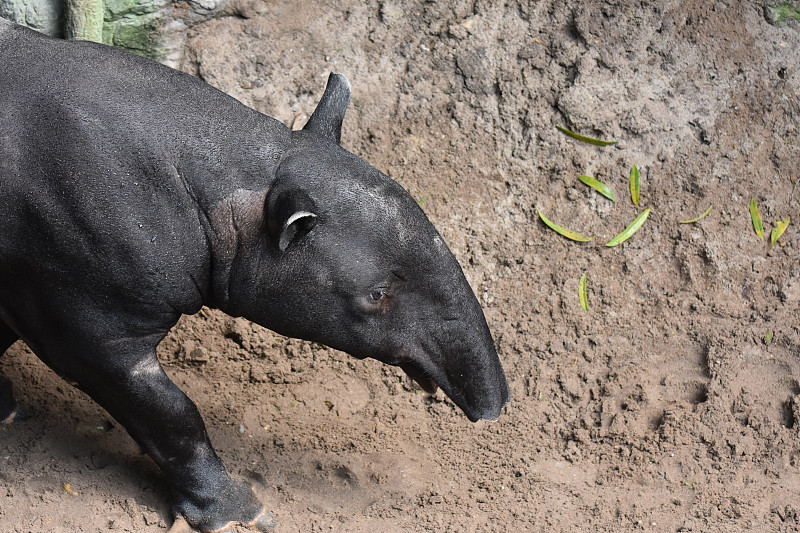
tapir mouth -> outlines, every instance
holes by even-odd
[[[479,420],[496,420],[510,399],[510,393],[505,375],[495,352],[490,348],[486,354],[466,351],[466,355],[458,356],[459,352],[449,358],[424,349],[421,345],[416,351],[404,347],[397,351],[389,364],[399,367],[425,391],[430,394],[435,394],[439,388],[461,409],[470,421],[475,422]]]
[[[437,383],[430,377],[426,374],[424,370],[412,362],[408,362],[400,365],[400,368],[422,388],[426,392],[430,394],[435,394],[439,388]]]
[[[510,401],[510,393],[504,376],[498,393],[499,397],[497,403],[488,407],[477,405],[466,396],[461,387],[455,386],[447,376],[442,376],[443,392],[460,407],[472,422],[480,420],[497,420],[501,409]],[[422,366],[415,362],[405,362],[397,365],[426,392],[434,395],[440,387],[440,383],[436,382]],[[486,394],[486,397],[491,397],[491,394]]]

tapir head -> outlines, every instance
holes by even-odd
[[[257,246],[237,263],[232,277],[250,282],[248,302],[240,314],[285,335],[322,343],[360,358],[369,357],[400,367],[430,393],[439,386],[472,420],[497,418],[511,395],[481,308],[458,263],[415,200],[394,181],[339,146],[341,127],[350,94],[349,82],[341,75],[331,75],[324,95],[304,130],[292,133],[291,147],[281,162],[264,202],[263,234]]]

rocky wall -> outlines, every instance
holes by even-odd
[[[96,7],[102,10],[102,42],[151,58],[174,67],[179,66],[187,28],[222,13],[228,5],[228,0],[173,1],[168,0],[97,0]],[[89,35],[75,35],[67,29],[70,25],[67,21],[71,3],[63,0],[0,0],[0,16],[52,36],[99,40]]]

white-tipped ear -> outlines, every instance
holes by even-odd
[[[282,187],[274,187],[268,192],[265,202],[266,229],[270,242],[282,252],[286,250],[292,242],[313,229],[317,222],[316,205],[305,190],[292,188],[281,190]]]
[[[281,229],[278,245],[279,249],[284,252],[290,243],[297,237],[300,232],[304,233],[312,229],[316,222],[317,215],[307,211],[299,211],[294,213],[286,220]]]

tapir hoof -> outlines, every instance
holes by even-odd
[[[264,533],[273,532],[277,524],[272,514],[264,508],[254,520],[248,523],[236,522],[230,522],[221,528],[206,533],[234,533],[234,526],[240,526],[245,527],[251,530]],[[196,530],[191,527],[182,516],[178,516],[167,533],[194,533]]]
[[[4,377],[0,375],[0,424],[29,419],[30,417],[26,412],[19,407],[12,393],[12,385],[10,381]],[[3,351],[0,351],[1,356]]]
[[[13,422],[25,421],[31,418],[31,415],[30,415],[18,405],[13,404],[10,409],[2,409],[2,412],[0,412],[0,424],[9,424]]]
[[[257,518],[246,526],[257,531],[264,532],[270,532],[274,530],[277,524],[273,516],[270,512],[265,509]]]
[[[222,528],[212,533],[233,533],[233,525],[241,525],[255,531],[266,533],[274,531],[276,526],[276,522],[272,514],[268,511],[265,508],[254,520],[246,524],[236,523],[231,523]]]
[[[33,416],[19,406],[6,418],[5,422],[19,422],[29,420]]]

